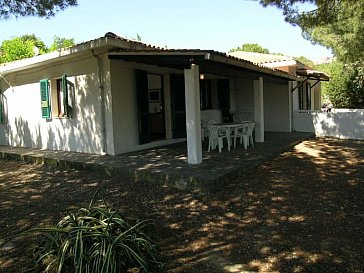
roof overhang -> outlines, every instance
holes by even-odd
[[[107,52],[116,48],[122,48],[132,50],[141,50],[139,49],[148,50],[148,49],[154,50],[158,47],[156,47],[138,42],[120,38],[106,37],[102,37],[96,39],[75,45],[75,46],[44,54],[33,57],[20,60],[3,64],[0,64],[0,73],[4,75],[15,72],[34,68],[45,65],[52,64],[61,60],[73,58],[79,58],[83,56],[95,54],[99,54],[103,52]]]
[[[298,69],[296,72],[296,73],[298,76],[302,76],[307,78],[311,80],[325,81],[329,81],[330,79],[330,77],[324,72],[315,70],[305,69]]]
[[[251,62],[230,56],[223,53],[211,50],[189,49],[166,49],[142,43],[141,42],[128,40],[118,36],[106,34],[104,37],[78,44],[69,48],[54,52],[0,65],[0,75],[4,75],[35,68],[54,64],[61,61],[93,56],[93,55],[107,53],[110,59],[120,59],[133,62],[149,64],[180,69],[190,68],[192,63],[200,66],[200,72],[223,75],[234,77],[244,77],[255,78],[262,76],[276,80],[298,80],[297,76],[278,70],[258,65]]]
[[[256,64],[233,57],[227,56],[226,54],[214,51],[204,50],[195,50],[183,49],[181,50],[171,50],[139,51],[115,51],[108,54],[110,59],[120,59],[126,61],[156,65],[163,67],[182,69],[186,69],[191,67],[191,64],[196,64],[200,66],[200,71],[207,73],[241,77],[243,72],[249,76],[253,77],[257,77],[257,74],[262,76],[266,75],[271,77],[288,80],[297,80],[296,76],[280,71],[256,65]]]
[[[290,60],[275,61],[271,62],[262,62],[261,64],[265,66],[265,67],[274,68],[281,67],[292,66],[296,66],[298,65],[296,60],[292,59]]]

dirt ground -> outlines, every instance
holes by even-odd
[[[265,164],[254,172],[236,179],[216,193],[205,193],[189,192],[138,182],[128,181],[119,177],[110,177],[74,170],[68,170],[40,165],[33,165],[12,161],[0,161],[0,272],[21,272],[31,266],[32,248],[38,244],[37,238],[25,232],[31,228],[55,224],[64,213],[77,207],[87,205],[96,189],[105,187],[104,197],[109,204],[118,209],[126,210],[130,215],[154,219],[163,257],[166,261],[165,271],[170,273],[185,272],[237,273],[270,272],[341,272],[364,272],[364,142],[329,139],[314,139],[301,143],[292,150]]]

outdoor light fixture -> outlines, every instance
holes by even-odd
[[[203,74],[200,74],[200,80],[204,80],[205,78],[205,74],[201,73]]]

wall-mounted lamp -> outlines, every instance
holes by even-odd
[[[205,78],[205,74],[201,73],[203,74],[200,74],[200,80],[204,80]]]

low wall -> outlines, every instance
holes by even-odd
[[[364,140],[364,109],[334,109],[336,110],[331,112],[311,111],[310,112],[304,111],[293,112],[293,130],[299,132],[312,132],[316,134],[316,136],[322,137],[326,136],[347,139],[353,139]]]

